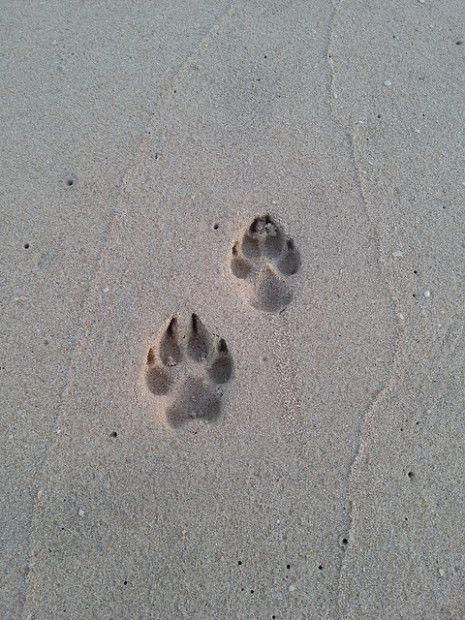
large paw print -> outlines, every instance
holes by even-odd
[[[166,418],[169,425],[174,428],[180,427],[190,420],[194,419],[215,422],[220,418],[222,401],[226,385],[230,382],[233,372],[233,361],[224,338],[213,338],[196,314],[192,314],[186,330],[180,331],[177,318],[173,317],[159,339],[158,345],[150,348],[147,357],[145,375],[146,385],[153,395],[167,397]]]
[[[292,239],[286,236],[280,226],[267,214],[256,218],[232,247],[231,268],[232,273],[237,279],[242,281],[242,289],[250,303],[257,309],[268,312],[274,312],[284,309],[290,302],[293,295],[290,277],[297,273],[301,264],[300,255]]]

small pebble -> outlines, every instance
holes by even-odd
[[[441,577],[445,576],[445,570],[441,568],[440,570],[439,568],[439,574]]]
[[[392,85],[392,84],[391,80],[386,80],[383,82],[384,86],[387,86],[388,87]]]
[[[431,294],[432,293],[428,290],[426,290],[423,292],[423,296],[426,298],[430,298]]]
[[[394,251],[392,255],[394,257],[399,258],[403,256],[403,253],[399,250],[395,251]]]
[[[78,515],[82,517],[83,515],[84,517],[85,512],[81,507],[78,511]]]

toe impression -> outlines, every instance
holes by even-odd
[[[212,381],[217,384],[223,384],[229,381],[233,372],[233,364],[232,359],[225,341],[222,337],[218,343],[216,356],[208,372],[209,375]]]

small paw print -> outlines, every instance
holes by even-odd
[[[300,255],[292,239],[286,236],[280,226],[268,214],[256,218],[240,237],[233,245],[230,265],[232,274],[241,282],[241,288],[250,304],[260,310],[267,312],[274,312],[282,310],[289,304],[293,297],[292,286],[290,279],[298,272],[301,264]]]

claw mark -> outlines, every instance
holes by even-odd
[[[197,315],[194,312],[191,316],[191,328],[188,340],[187,353],[190,358],[198,362],[199,362],[207,358],[208,352],[208,339],[206,331],[203,325]]]
[[[170,322],[164,335],[160,343],[160,358],[165,366],[174,366],[181,362],[182,354],[178,343],[177,326],[177,321],[176,317],[173,317]]]
[[[213,382],[217,384],[223,384],[230,380],[232,375],[233,367],[232,359],[229,353],[227,345],[224,339],[221,338],[218,343],[217,354],[216,358],[213,362],[209,370],[209,375]]]
[[[231,269],[233,273],[237,278],[242,279],[246,279],[252,271],[250,264],[243,258],[239,256],[238,247],[238,243],[236,242],[233,247],[232,251],[233,257],[231,263]]]
[[[148,365],[152,365],[155,361],[155,354],[153,348],[150,348],[147,355],[147,363]]]

